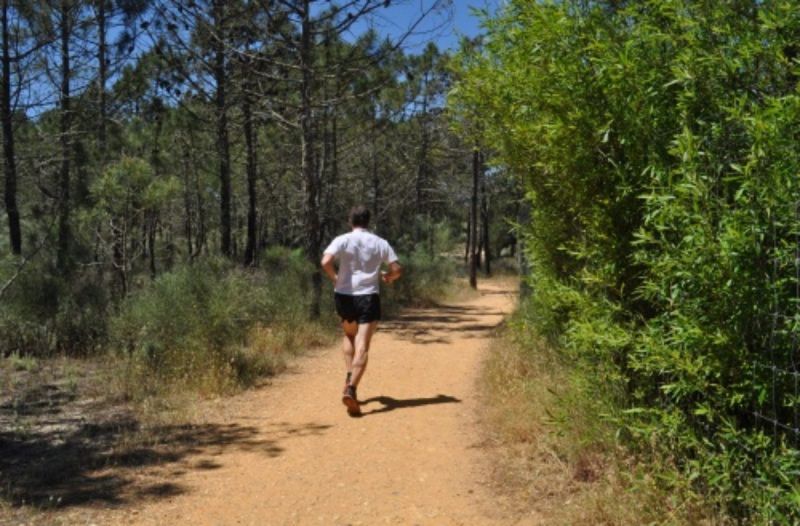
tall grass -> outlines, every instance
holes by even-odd
[[[598,383],[594,373],[579,362],[567,359],[564,352],[556,350],[549,340],[538,335],[531,309],[523,304],[494,345],[482,377],[482,387],[489,402],[487,417],[499,465],[497,470],[500,485],[525,507],[534,510],[543,524],[581,525],[610,524],[616,525],[717,523],[703,502],[677,473],[670,459],[650,456],[637,458],[620,446],[615,421],[619,411],[613,391]]]

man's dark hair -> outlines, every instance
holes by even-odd
[[[350,210],[349,217],[349,222],[351,226],[356,227],[360,227],[364,228],[368,227],[370,219],[370,212],[365,206],[361,205],[357,205]]]

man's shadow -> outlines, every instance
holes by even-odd
[[[361,401],[361,408],[373,402],[381,403],[383,407],[361,413],[367,415],[391,411],[396,409],[414,407],[436,404],[449,403],[461,403],[461,399],[446,395],[440,394],[435,397],[425,398],[418,398],[401,400],[386,396],[377,396]]]

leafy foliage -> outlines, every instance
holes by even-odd
[[[70,280],[60,277],[49,264],[37,262],[29,265],[8,290],[0,305],[0,355],[6,356],[11,354],[30,355],[45,357],[63,353],[84,356],[94,353],[103,347],[106,335],[106,314],[110,299],[106,290],[91,276]]]
[[[286,356],[303,346],[320,342],[320,326],[307,321],[309,295],[302,290],[308,270],[300,254],[278,254],[273,249],[265,260],[289,262],[284,268],[265,272],[258,270],[241,270],[222,260],[212,260],[163,274],[150,286],[129,297],[111,322],[111,344],[134,372],[128,389],[132,395],[147,395],[136,386],[142,383],[152,389],[160,389],[173,383],[210,392],[225,391],[251,382],[260,376],[274,372],[281,367],[281,355]],[[271,343],[263,340],[272,337]]]
[[[791,475],[798,466],[793,434],[781,435],[757,416],[769,392],[779,393],[768,418],[788,422],[794,412],[792,379],[775,378],[771,366],[789,370],[795,352],[797,180],[800,171],[797,42],[800,22],[794,3],[783,0],[714,3],[672,0],[635,2],[510,2],[496,19],[486,21],[488,37],[481,50],[464,49],[459,64],[461,80],[452,94],[452,108],[479,133],[480,141],[498,148],[498,161],[524,182],[532,211],[531,223],[523,225],[527,252],[532,262],[532,317],[540,332],[559,344],[568,355],[591,367],[595,385],[615,385],[608,394],[619,411],[614,417],[635,449],[670,456],[688,479],[727,513],[760,521],[796,521],[798,491]]]
[[[421,229],[429,234],[428,238],[417,244],[413,244],[410,231],[398,244],[399,258],[404,270],[403,278],[387,286],[383,286],[382,291],[389,313],[404,305],[434,305],[441,302],[451,290],[457,267],[456,263],[448,254],[452,253],[456,245],[450,228],[445,224],[428,224],[423,222]]]

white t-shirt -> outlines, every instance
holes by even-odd
[[[398,260],[394,251],[387,241],[372,233],[361,228],[355,228],[352,232],[336,237],[323,253],[332,255],[339,260],[338,278],[335,287],[335,292],[350,295],[362,295],[379,293],[380,273],[381,263],[389,264]]]

